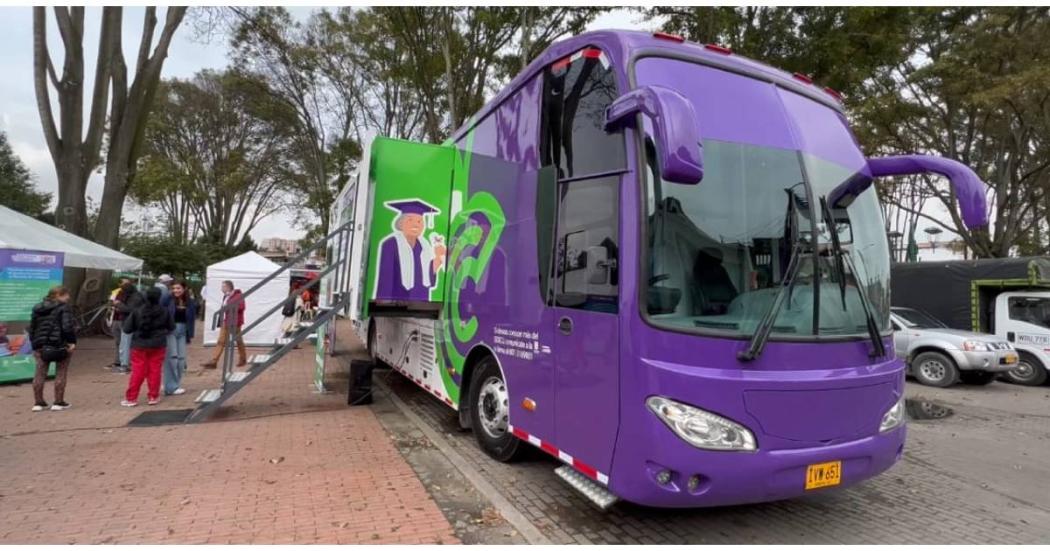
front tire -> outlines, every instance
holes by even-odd
[[[1045,383],[1048,377],[1047,369],[1039,360],[1032,355],[1026,352],[1019,352],[1019,362],[1018,367],[1004,374],[1004,378],[1008,381],[1017,384],[1027,386],[1039,386]]]
[[[987,385],[994,381],[997,375],[996,373],[984,371],[964,371],[960,373],[960,379],[963,384],[982,386]]]
[[[943,388],[950,387],[959,380],[959,371],[954,362],[947,356],[939,352],[928,351],[917,355],[912,361],[912,372],[918,382],[924,385]]]
[[[479,362],[475,369],[470,387],[470,395],[469,404],[472,428],[479,446],[486,454],[500,462],[512,462],[520,456],[524,449],[520,440],[511,434],[509,422],[509,394],[501,372],[495,360],[491,357],[486,357]]]

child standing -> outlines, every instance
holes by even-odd
[[[137,406],[141,385],[145,379],[148,384],[148,404],[153,405],[158,404],[161,384],[161,372],[165,357],[168,336],[175,328],[173,318],[166,308],[160,305],[161,291],[155,287],[147,290],[145,303],[142,307],[131,312],[123,324],[123,331],[131,336],[131,366],[132,370],[125,398],[121,405],[127,407]]]

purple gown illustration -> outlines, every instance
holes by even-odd
[[[424,234],[429,224],[426,216],[439,214],[439,209],[417,199],[388,202],[384,205],[400,214],[394,220],[393,231],[380,243],[375,298],[380,300],[430,301],[430,291],[437,285],[437,274],[444,262],[446,250],[440,235],[435,236],[432,244]]]

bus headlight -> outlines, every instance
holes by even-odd
[[[738,423],[707,411],[658,396],[652,396],[646,400],[647,407],[659,418],[679,437],[694,447],[710,450],[733,451],[755,451],[756,443],[752,432]]]
[[[879,432],[884,433],[893,429],[903,424],[905,417],[905,400],[903,395],[884,415],[880,424]]]

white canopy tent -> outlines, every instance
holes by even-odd
[[[248,252],[212,265],[207,268],[205,285],[202,292],[206,303],[204,345],[213,345],[217,343],[219,330],[212,328],[212,320],[222,303],[221,283],[225,280],[230,280],[235,288],[245,292],[280,268],[279,265],[254,252]],[[251,324],[276,305],[280,304],[288,297],[290,288],[290,273],[286,271],[267,283],[246,299],[245,326]],[[250,346],[271,346],[281,335],[282,316],[278,310],[258,326],[245,335],[245,343]]]
[[[0,205],[0,249],[37,250],[64,253],[64,267],[132,271],[142,270],[143,261],[111,249]]]

